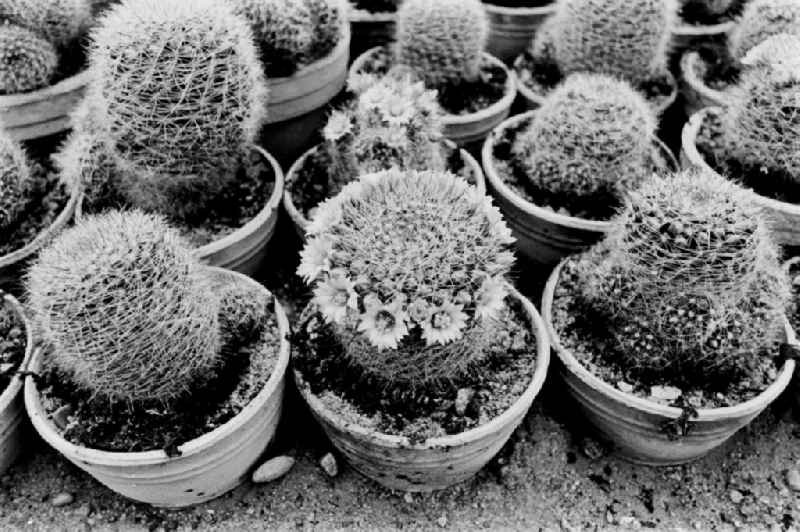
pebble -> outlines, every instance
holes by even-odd
[[[628,383],[623,381],[619,381],[617,384],[618,389],[623,392],[626,393],[632,393],[634,389],[634,386]]]
[[[740,504],[744,498],[744,496],[740,491],[736,490],[731,490],[729,494],[729,497],[731,501],[735,504]]]
[[[320,465],[325,472],[329,477],[336,477],[338,474],[338,465],[336,459],[332,453],[327,453],[320,461]]]
[[[598,459],[602,457],[604,453],[602,447],[594,440],[589,438],[585,438],[582,442],[581,449],[584,455],[593,460]]]
[[[436,521],[439,527],[444,528],[448,525],[448,520],[446,514],[442,514]]]
[[[678,388],[670,386],[651,386],[650,391],[650,398],[660,401],[665,401],[670,402],[675,400],[682,395],[682,391]]]
[[[406,492],[404,496],[404,501],[409,504],[413,504],[414,502],[414,498],[412,493],[410,492]]]
[[[51,499],[51,504],[55,507],[62,507],[66,506],[70,504],[74,501],[74,496],[69,493],[64,492],[58,494]]]
[[[636,518],[632,516],[622,516],[617,519],[618,524],[622,527],[634,529],[638,529],[642,527],[640,521]]]
[[[788,486],[794,491],[800,491],[800,472],[796,469],[789,469],[786,473],[786,481]]]
[[[284,476],[291,470],[295,463],[295,458],[288,456],[278,456],[265,462],[255,470],[252,476],[252,481],[256,483],[262,483],[274,481]]]
[[[455,402],[455,407],[456,413],[460,416],[464,416],[468,407],[474,396],[475,392],[472,388],[462,388],[458,390]]]
[[[52,416],[52,420],[57,427],[62,430],[65,430],[69,423],[68,418],[73,412],[72,406],[68,405],[63,405],[54,412]]]

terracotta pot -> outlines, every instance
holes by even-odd
[[[26,446],[29,427],[24,415],[23,394],[22,395],[23,379],[18,373],[12,379],[10,383],[0,394],[0,476],[4,473],[14,462]],[[30,360],[33,346],[32,328],[20,303],[11,295],[3,294],[3,303],[13,309],[24,325],[26,340],[25,355],[19,369],[21,371],[25,370]]]
[[[505,91],[503,98],[485,109],[478,112],[462,115],[445,114],[442,120],[445,137],[454,142],[459,146],[467,148],[473,147],[484,139],[491,131],[495,127],[509,115],[511,106],[516,97],[516,83],[514,74],[502,61],[488,54],[484,54],[485,60],[489,63],[504,69],[507,76]],[[382,48],[376,47],[365,52],[354,61],[350,68],[350,75],[361,72],[365,63]]]
[[[561,268],[560,264],[551,274],[544,291],[542,305],[542,314],[553,348],[557,355],[559,371],[568,393],[594,428],[614,444],[624,458],[637,463],[661,466],[681,464],[697,459],[719,446],[750,422],[780,395],[790,382],[796,363],[790,359],[782,367],[775,381],[764,391],[753,399],[731,407],[697,410],[697,416],[689,420],[690,429],[687,435],[671,440],[661,428],[666,423],[673,422],[682,415],[681,409],[664,405],[623,392],[593,375],[561,344],[552,322],[552,304]],[[796,342],[794,335],[787,323],[787,341]]]
[[[25,406],[34,427],[43,439],[75,465],[112,490],[133,500],[163,507],[183,507],[211,500],[231,490],[243,482],[274,436],[282,408],[286,369],[288,365],[290,349],[288,340],[289,326],[285,312],[276,299],[275,306],[281,337],[279,358],[271,376],[257,396],[238,414],[226,423],[207,433],[180,446],[180,456],[169,458],[163,450],[140,452],[110,452],[83,447],[69,442],[62,437],[42,406],[40,394],[32,377],[25,377]],[[34,355],[29,370],[35,373],[41,370],[41,354],[38,350]],[[243,278],[255,290],[265,290],[262,286],[245,276],[232,272],[227,273]]]
[[[90,79],[90,74],[87,70],[63,80],[51,86],[27,93],[0,96],[0,124],[9,132],[11,137],[17,140],[28,140],[43,137],[71,129],[70,114],[83,97],[87,85]]]
[[[800,245],[800,205],[785,202],[766,197],[758,194],[754,194],[755,199],[770,223],[771,230],[779,244],[792,247]],[[683,168],[699,168],[707,171],[716,172],[705,160],[697,148],[696,139],[699,130],[707,116],[721,113],[722,109],[718,107],[709,107],[695,113],[683,127],[681,140],[682,140],[680,157]]]
[[[679,54],[687,50],[697,49],[699,46],[717,41],[724,41],[729,33],[735,25],[735,21],[731,20],[722,23],[709,25],[693,25],[682,22],[673,28],[672,52]]]
[[[534,115],[535,111],[530,111],[523,114],[514,116],[505,121],[493,131],[484,144],[482,154],[482,161],[489,192],[495,199],[516,240],[517,249],[521,256],[532,264],[550,269],[566,256],[583,251],[602,239],[611,228],[611,221],[590,220],[558,213],[539,206],[524,199],[503,182],[496,170],[493,152],[497,139],[501,138],[505,130],[528,120]],[[671,153],[658,139],[653,139],[656,146],[677,170],[678,165]]]
[[[354,58],[373,47],[384,46],[394,40],[396,12],[383,12],[373,13],[351,7],[349,17],[352,34],[350,46],[350,57]]]
[[[326,117],[326,106],[344,87],[346,80],[350,41],[350,28],[346,25],[346,31],[333,51],[327,56],[301,69],[289,77],[268,79],[269,99],[267,114],[267,121],[261,132],[262,145],[282,164],[287,165],[317,141],[315,137],[324,124]]]
[[[307,158],[318,149],[318,146],[309,150],[305,153],[292,165],[287,174],[285,191],[283,197],[283,204],[286,211],[290,217],[297,233],[302,239],[305,239],[305,231],[310,222],[296,206],[293,200],[292,186],[298,181],[298,173],[303,166]],[[465,165],[471,169],[477,189],[482,195],[486,191],[483,171],[477,161],[465,150],[461,149],[460,153]],[[455,147],[451,142],[451,147]]]
[[[697,75],[697,66],[702,60],[698,52],[694,51],[687,51],[681,58],[680,62],[681,84],[681,92],[684,98],[686,115],[689,116],[706,107],[718,106],[723,107],[727,105],[728,99],[723,92],[713,89],[706,85],[702,78]]]
[[[537,340],[537,356],[535,373],[523,395],[504,413],[481,426],[459,434],[433,438],[421,444],[412,444],[407,438],[384,434],[352,423],[330,409],[314,394],[298,372],[294,372],[298,389],[327,435],[353,468],[365,476],[388,488],[407,491],[422,492],[437,490],[468,479],[478,472],[502,447],[525,416],[545,379],[549,362],[550,349],[542,321],[533,305],[514,289],[513,294],[522,304],[529,318]]]
[[[546,17],[555,11],[555,3],[547,0],[527,3],[540,5],[532,6],[508,7],[495,5],[487,1],[483,1],[489,22],[489,36],[486,51],[505,62],[511,61],[528,48],[537,29]]]

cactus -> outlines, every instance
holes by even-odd
[[[657,122],[653,112],[643,97],[626,82],[596,74],[573,74],[553,90],[539,108],[528,126],[519,133],[512,147],[512,154],[535,189],[545,191],[564,201],[595,200],[599,197],[610,197],[619,201],[626,191],[633,189],[650,173],[652,166],[653,137]]]
[[[614,354],[627,370],[646,378],[668,379],[695,384],[730,376],[751,366],[762,351],[781,338],[784,309],[790,298],[790,285],[779,261],[779,253],[751,193],[738,187],[715,172],[691,170],[671,176],[650,178],[636,193],[631,193],[606,242],[579,262],[579,291],[591,307],[607,320],[616,346]]]
[[[53,45],[29,30],[9,23],[0,23],[0,94],[12,94],[28,92],[46,86],[55,73],[58,63],[58,57]]]
[[[727,152],[737,160],[758,168],[766,169],[786,176],[796,183],[800,182],[800,97],[800,36],[780,34],[771,37],[753,49],[743,60],[745,67],[738,86],[731,92],[731,100],[722,117],[723,129],[723,144]]]
[[[87,0],[0,0],[0,22],[8,22],[28,29],[51,43],[57,48],[64,46],[80,37],[88,28],[92,19],[91,6]]]
[[[513,240],[497,209],[465,181],[448,173],[389,170],[365,176],[345,186],[339,194],[323,203],[308,229],[308,241],[302,253],[298,272],[313,288],[315,306],[344,345],[345,356],[352,365],[379,379],[415,386],[457,377],[480,361],[498,323],[493,319],[503,307],[507,290],[504,279],[514,260],[509,247]]]
[[[22,147],[10,138],[6,132],[0,130],[0,236],[9,231],[18,222],[25,211],[30,200],[32,170],[27,156]]]
[[[666,68],[673,27],[677,16],[677,5],[675,0],[559,0],[552,21],[551,31],[546,32],[541,38],[551,38],[554,58],[564,76],[580,71],[601,73],[621,78],[637,85]],[[534,42],[533,48],[547,48]]]
[[[749,0],[736,26],[729,37],[729,47],[732,57],[742,59],[749,50],[769,37],[781,33],[800,35],[800,3],[795,0]]]
[[[267,72],[271,70],[270,63],[283,61],[294,68],[304,63],[313,45],[315,37],[315,30],[311,11],[308,6],[306,0],[233,0],[234,10],[250,23],[257,42],[261,48],[261,55],[267,66]]]
[[[135,211],[124,213],[112,211],[99,216],[86,218],[60,235],[42,253],[30,270],[28,288],[30,307],[43,339],[53,347],[47,351],[47,363],[96,396],[116,401],[136,402],[173,399],[181,396],[212,372],[219,363],[219,300],[208,288],[208,279],[188,245],[158,217]]]
[[[474,81],[479,76],[483,51],[488,37],[488,22],[480,0],[405,0],[398,10],[395,49],[395,63],[410,66],[425,82],[428,87],[435,88],[464,81]]]
[[[343,29],[344,25],[349,23],[346,18],[346,12],[347,8],[345,0],[306,0],[307,5],[311,13],[313,26],[315,34],[316,46],[326,54],[335,47],[342,37]]]

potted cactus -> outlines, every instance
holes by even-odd
[[[536,108],[545,96],[565,77],[576,72],[590,72],[614,76],[629,82],[642,92],[659,115],[673,102],[677,94],[676,82],[668,70],[668,53],[677,12],[673,0],[638,0],[634,2],[626,0],[558,0],[554,14],[547,18],[533,39],[528,50],[517,58],[514,64],[519,91],[528,109]]]
[[[552,0],[482,0],[489,19],[489,33],[487,45],[487,51],[491,54],[506,62],[512,61],[527,48],[537,29],[545,18],[553,11],[555,4]]]
[[[348,18],[350,23],[352,33],[350,51],[350,57],[354,58],[373,47],[382,46],[390,42],[394,36],[396,11],[402,0],[351,0]]]
[[[678,21],[673,29],[672,53],[680,56],[684,51],[724,41],[728,32],[735,26],[735,19],[741,11],[747,0],[679,0],[680,8],[678,15]]]
[[[508,115],[516,93],[513,75],[500,60],[484,52],[488,34],[488,20],[480,0],[404,0],[398,11],[394,46],[377,47],[367,51],[355,60],[350,71],[351,78],[362,74],[383,74],[398,66],[408,67],[429,89],[436,90],[438,101],[446,113],[443,119],[445,137],[459,145],[468,148],[478,146],[490,131]]]
[[[86,98],[74,114],[75,130],[57,157],[63,180],[81,186],[84,191],[80,213],[96,213],[110,208],[133,207],[167,215],[197,248],[198,255],[209,264],[252,274],[258,270],[274,231],[284,178],[275,159],[255,144],[266,110],[267,89],[250,27],[226,3],[212,0],[125,0],[109,10],[92,36],[89,57],[93,75]],[[154,46],[163,51],[153,54]]]
[[[690,116],[704,107],[715,106],[726,106],[730,101],[730,92],[738,83],[742,68],[741,60],[748,51],[771,36],[782,33],[800,34],[800,4],[794,0],[750,0],[746,5],[741,16],[728,35],[727,41],[721,44],[688,51],[681,58],[680,69],[683,82],[681,90],[686,103],[687,116]]]
[[[236,12],[250,23],[260,50],[260,56],[268,79],[269,97],[266,121],[262,135],[264,147],[276,157],[281,164],[288,165],[315,142],[314,135],[324,123],[326,104],[341,91],[345,83],[349,57],[350,35],[345,0],[229,0]]]
[[[730,92],[730,102],[725,108],[713,107],[704,109],[693,115],[683,129],[681,158],[685,166],[699,167],[719,173],[756,192],[755,198],[771,221],[779,243],[788,246],[800,246],[800,153],[798,149],[800,142],[800,99],[800,36],[780,34],[769,38],[751,50],[742,61],[744,66],[739,84]]]
[[[654,176],[629,196],[607,239],[586,253],[555,268],[545,289],[542,311],[567,389],[589,421],[630,460],[653,465],[672,465],[694,460],[720,445],[775,400],[791,380],[796,361],[778,359],[780,343],[791,337],[785,315],[790,291],[788,279],[779,260],[778,250],[751,194],[712,172],[691,170],[665,177]]]
[[[656,117],[644,97],[627,83],[604,75],[578,73],[570,76],[544,99],[540,108],[509,118],[494,130],[484,144],[482,159],[488,185],[515,234],[519,253],[533,265],[543,267],[547,272],[565,256],[585,249],[603,237],[610,227],[609,219],[621,203],[624,193],[634,188],[654,170],[678,167],[672,155],[655,136]]]
[[[349,88],[358,96],[343,108],[332,113],[323,132],[323,143],[305,153],[288,171],[284,205],[302,238],[320,202],[337,194],[345,184],[362,175],[394,167],[412,170],[447,170],[462,177],[476,186],[480,193],[485,192],[483,174],[476,160],[464,150],[457,149],[453,143],[442,138],[442,112],[434,91],[427,90],[422,83],[413,81],[407,74],[399,73],[380,79],[355,79]]]
[[[301,316],[294,338],[293,367],[298,388],[328,436],[355,469],[386,487],[410,491],[432,491],[469,478],[496,454],[522,419],[544,381],[550,354],[538,314],[530,302],[509,286],[504,278],[513,264],[510,232],[489,199],[463,180],[448,173],[393,169],[366,176],[345,186],[339,194],[322,205],[310,225],[298,272],[312,288],[314,297]]]
[[[56,238],[31,268],[27,287],[31,312],[43,345],[34,353],[25,385],[25,404],[32,423],[43,439],[76,465],[113,490],[135,500],[161,506],[180,507],[213,499],[238,485],[272,439],[281,410],[285,371],[289,361],[288,321],[280,305],[268,290],[242,274],[200,265],[187,242],[160,217],[135,211],[113,211],[85,218]]]
[[[88,0],[0,0],[0,123],[16,141],[43,137],[69,129],[69,114],[82,95],[88,81],[81,41],[92,21],[91,7]]]
[[[63,185],[47,167],[34,161],[17,141],[11,139],[8,133],[0,129],[0,287],[16,292],[20,289],[19,282],[30,258],[56,233],[70,221],[80,197],[80,189]]]

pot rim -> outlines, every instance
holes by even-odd
[[[682,414],[681,408],[668,406],[621,391],[607,383],[587,370],[561,342],[552,321],[552,305],[561,270],[567,259],[565,259],[554,268],[549,277],[542,296],[542,316],[554,351],[567,370],[582,381],[588,386],[614,401],[628,407],[670,420],[679,418]],[[691,419],[697,422],[713,422],[733,418],[740,418],[758,413],[767,405],[774,401],[790,383],[795,369],[795,360],[786,360],[774,381],[758,395],[746,401],[733,406],[726,407],[697,409],[697,416]],[[797,345],[797,338],[784,315],[784,325],[787,343]]]
[[[92,76],[90,68],[84,68],[83,70],[52,85],[36,90],[23,93],[0,95],[0,111],[9,111],[16,107],[37,102],[47,101],[61,95],[80,89],[88,84]]]
[[[512,7],[496,5],[489,2],[482,2],[486,11],[492,15],[509,16],[520,16],[543,15],[549,14],[555,10],[556,1],[551,1],[543,5],[526,7]]]
[[[241,411],[228,421],[212,430],[179,446],[180,456],[171,458],[162,450],[155,450],[135,452],[106,451],[82,446],[69,442],[59,434],[43,409],[39,392],[32,374],[26,376],[24,394],[26,410],[33,425],[39,434],[53,447],[68,458],[92,465],[114,467],[158,465],[189,458],[213,446],[236,432],[250,421],[262,405],[271,399],[285,375],[289,363],[290,347],[288,336],[290,329],[287,314],[273,293],[274,305],[280,336],[280,347],[277,362],[269,378],[261,390]],[[255,290],[267,290],[262,285],[244,274],[222,268],[205,266],[208,270],[222,273],[236,277],[250,285]],[[35,372],[39,370],[41,365],[41,347],[34,351],[28,370]]]
[[[682,20],[673,29],[673,35],[685,37],[715,36],[722,34],[726,34],[733,29],[736,24],[736,20],[730,20],[714,24],[704,25],[695,25],[687,23]]]
[[[15,375],[13,375],[11,381],[0,394],[0,412],[6,411],[18,395],[23,385],[24,380],[21,373],[25,371],[30,363],[33,353],[33,329],[30,320],[20,302],[13,296],[0,290],[0,294],[3,300],[0,304],[4,303],[10,307],[15,312],[22,323],[25,331],[26,345],[24,355]]]
[[[450,448],[466,445],[497,433],[523,411],[527,411],[541,389],[546,378],[550,360],[550,346],[547,333],[542,319],[531,302],[511,285],[509,295],[516,298],[522,305],[528,315],[537,343],[536,367],[530,383],[524,392],[508,409],[485,424],[457,434],[430,438],[420,444],[412,444],[407,437],[386,434],[346,421],[339,415],[328,407],[315,395],[311,392],[301,374],[295,368],[293,371],[296,384],[301,395],[312,411],[338,430],[358,436],[376,446],[393,449],[397,448],[419,450]]]
[[[709,87],[696,73],[696,66],[698,62],[702,60],[699,53],[694,50],[688,50],[682,55],[679,65],[681,77],[691,88],[705,99],[713,101],[719,105],[723,105],[726,99],[725,94],[721,91]]]

